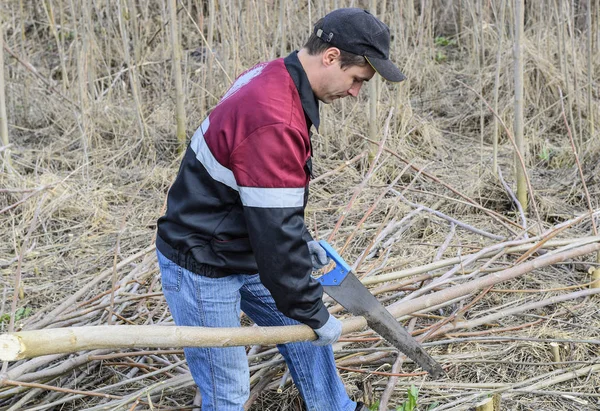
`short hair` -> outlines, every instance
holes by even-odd
[[[307,50],[309,55],[316,55],[321,53],[334,46],[318,37],[315,32],[323,27],[324,18],[322,18],[316,22],[313,32],[304,46]],[[347,67],[357,66],[362,67],[366,66],[368,62],[364,56],[363,56],[348,52],[338,48],[340,51],[340,67],[343,69]]]

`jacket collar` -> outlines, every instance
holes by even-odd
[[[320,123],[319,110],[319,104],[317,99],[313,92],[307,76],[297,56],[298,51],[294,51],[283,59],[287,69],[295,84],[300,96],[301,103],[308,123],[309,130],[312,123],[318,131],[318,128]]]

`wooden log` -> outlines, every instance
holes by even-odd
[[[153,326],[96,326],[24,331],[0,335],[0,361],[10,361],[50,354],[67,353],[85,350],[153,347],[158,348],[171,348],[191,346],[218,347],[264,344],[275,344],[296,341],[314,340],[316,336],[309,326],[300,326],[275,327],[210,328],[198,327]],[[394,307],[388,307],[395,318],[422,310],[461,296],[465,296],[477,290],[511,279],[539,268],[598,251],[600,250],[600,242],[587,245],[543,256],[511,268],[491,274],[476,280],[411,300]],[[355,317],[343,321],[343,332],[347,333],[357,331],[366,327],[366,320],[362,317]]]
[[[106,325],[48,329],[17,332],[0,335],[0,361],[11,361],[51,354],[68,353],[85,350],[110,348],[114,349],[121,348],[128,349],[150,347],[160,348],[181,347],[222,347],[261,344],[276,344],[294,341],[313,340],[317,337],[310,327],[304,325],[283,327],[257,327],[223,328],[162,326],[144,326]],[[360,317],[361,321],[354,318],[344,328],[345,333],[355,331],[366,327],[366,321]]]

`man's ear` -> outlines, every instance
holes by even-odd
[[[322,56],[322,64],[326,67],[328,67],[336,63],[336,61],[340,59],[339,58],[341,53],[339,49],[335,47],[331,47],[324,51],[324,52]]]

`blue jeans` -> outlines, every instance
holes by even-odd
[[[161,273],[163,291],[175,322],[179,326],[240,327],[240,310],[243,310],[258,326],[274,326],[295,325],[300,323],[285,316],[277,309],[270,293],[261,283],[258,275],[232,275],[221,278],[210,278],[192,273],[176,264],[157,251],[159,265]],[[193,377],[201,392],[203,411],[241,411],[249,395],[249,367],[244,346],[220,348],[184,348],[185,356]],[[309,342],[295,342],[277,346],[289,367],[292,377],[304,400],[309,411],[353,411],[357,405],[349,399],[337,372],[331,346],[318,347]]]

